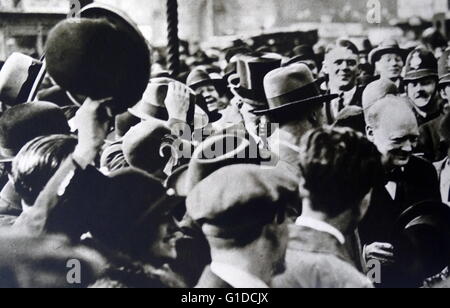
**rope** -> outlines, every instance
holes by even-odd
[[[180,45],[178,34],[178,5],[177,0],[167,0],[167,10],[168,32],[168,69],[172,76],[172,77],[176,78],[178,76],[180,67],[179,50],[179,43]]]

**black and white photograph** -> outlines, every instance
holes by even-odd
[[[119,289],[138,288],[173,290],[165,294],[173,305],[276,304],[285,300],[276,289],[450,289],[450,0],[0,0],[0,289]]]

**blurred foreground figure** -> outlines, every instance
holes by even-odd
[[[187,199],[187,205],[188,215],[202,226],[202,230],[206,237],[211,248],[212,264],[207,267],[196,288],[267,288],[273,276],[285,271],[285,255],[288,236],[288,222],[286,211],[289,205],[298,202],[295,191],[295,181],[291,181],[284,175],[274,170],[263,170],[260,166],[242,165],[236,165],[220,169],[208,177],[195,187]]]
[[[101,274],[101,270],[104,266],[104,260],[96,251],[83,247],[74,247],[63,237],[52,236],[48,237],[38,237],[24,236],[9,232],[5,230],[1,230],[0,243],[0,249],[2,252],[0,255],[0,288],[85,288],[95,281]]]
[[[300,192],[303,204],[303,214],[290,229],[290,238],[287,253],[287,269],[285,273],[274,280],[274,286],[282,288],[351,288],[372,287],[371,281],[357,270],[346,246],[346,240],[354,234],[358,224],[367,212],[372,187],[381,179],[382,171],[381,158],[375,146],[370,143],[363,135],[346,128],[325,128],[313,130],[302,139],[300,159],[300,166],[303,176],[300,181]]]

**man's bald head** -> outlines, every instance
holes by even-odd
[[[417,120],[412,108],[412,102],[407,98],[389,95],[379,101],[369,109],[367,120],[367,135],[370,141],[374,143],[383,156],[383,163],[389,168],[403,167],[408,163],[418,142],[419,134],[419,129]]]
[[[379,127],[385,120],[397,122],[401,122],[405,120],[412,120],[417,122],[415,115],[413,110],[412,103],[409,98],[392,95],[387,95],[371,106],[368,111],[367,116],[367,125],[375,129]]]

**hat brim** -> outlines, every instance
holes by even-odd
[[[263,110],[253,111],[252,113],[256,115],[267,115],[286,112],[302,107],[306,104],[310,104],[323,103],[329,102],[339,97],[337,94],[326,94],[328,95],[323,95],[317,96],[302,100],[290,103],[274,108]]]
[[[217,87],[224,84],[224,80],[222,79],[216,79],[210,78],[212,79],[201,80],[197,82],[190,85],[188,86],[192,89],[195,90],[201,87],[213,85],[215,87]]]
[[[405,83],[406,82],[418,80],[430,77],[434,77],[438,78],[438,74],[436,71],[425,69],[421,70],[419,70],[417,71],[408,73],[404,78]]]
[[[434,215],[434,216],[446,219],[450,222],[450,208],[444,204],[440,202],[430,201],[425,201],[413,205],[403,212],[400,216],[396,223],[394,228],[393,235],[399,234],[408,224],[418,217],[428,215]]]
[[[371,65],[375,65],[375,62],[379,61],[379,60],[383,55],[392,53],[400,55],[403,59],[404,60],[405,60],[408,54],[408,50],[400,48],[391,47],[389,48],[376,49],[369,53],[369,61]]]

